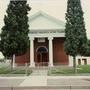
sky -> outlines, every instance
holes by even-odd
[[[31,10],[29,13],[28,17],[29,15],[29,17],[35,13],[41,10],[42,11],[43,11],[52,16],[65,22],[65,16],[67,4],[67,0],[28,0],[28,3],[32,9]],[[84,12],[84,19],[87,32],[87,35],[90,40],[90,29],[89,31],[90,28],[90,24],[89,26],[90,20],[90,9],[89,11],[90,7],[90,0],[81,0],[82,7]],[[0,0],[0,32],[1,30],[1,29],[4,24],[3,20],[7,7],[10,0]]]

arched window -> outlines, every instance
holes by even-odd
[[[47,53],[48,51],[46,47],[39,47],[37,50],[38,53]]]

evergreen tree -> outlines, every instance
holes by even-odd
[[[28,22],[28,18],[27,14],[28,16],[28,11],[30,11],[30,9],[31,9],[27,3],[27,1],[25,0],[17,1],[19,0],[15,1],[13,0],[12,2],[11,0],[9,4],[6,13],[7,11],[7,15],[5,15],[4,20],[4,24],[6,24],[2,27],[1,40],[1,50],[4,56],[7,57],[11,57],[16,55],[16,56],[24,54],[26,52],[29,45],[29,39],[28,35],[29,31],[28,27],[29,28]]]
[[[67,5],[66,21],[66,26],[65,33],[66,39],[64,44],[65,50],[67,55],[73,56],[73,64],[75,72],[76,72],[76,57],[79,53],[79,55],[83,55],[85,53],[87,40],[86,33],[85,25],[83,15],[83,11],[82,9],[80,0],[68,0]]]
[[[85,52],[84,56],[90,56],[90,40],[88,40],[87,43],[86,54]]]

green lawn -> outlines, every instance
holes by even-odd
[[[78,68],[78,73],[90,73],[90,65],[79,65]]]
[[[1,67],[0,70],[0,74],[7,74],[11,72],[11,71],[9,68],[5,67]]]
[[[32,72],[32,70],[28,69],[27,72],[25,68],[15,68],[15,69],[11,71],[12,70],[8,67],[1,67],[0,70],[0,74],[25,74],[30,75]]]
[[[67,67],[69,68],[55,68],[48,71],[48,75],[88,75],[90,74],[90,65],[80,65],[78,66],[77,67],[77,73],[75,74],[73,68]]]

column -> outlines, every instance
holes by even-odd
[[[49,43],[49,66],[52,67],[53,67],[53,42],[52,44],[53,37],[48,37]]]
[[[30,38],[30,67],[35,67],[34,56],[34,38],[32,38],[34,37]]]

